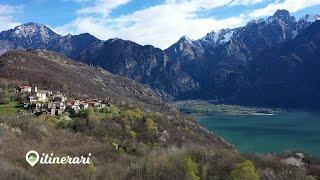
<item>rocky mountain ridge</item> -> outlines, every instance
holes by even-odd
[[[216,33],[214,32],[208,33],[205,37],[198,40],[179,41],[165,50],[169,57],[180,63],[182,70],[192,76],[200,85],[202,94],[202,98],[209,99],[213,99],[224,102],[235,103],[240,102],[239,97],[235,95],[240,89],[250,85],[249,81],[245,74],[255,56],[259,55],[264,50],[278,45],[293,39],[306,28],[318,19],[318,15],[306,15],[297,21],[287,10],[278,10],[274,15],[266,19],[254,20],[248,22],[246,26],[233,29],[228,29],[222,30]],[[179,49],[176,47],[185,47]]]

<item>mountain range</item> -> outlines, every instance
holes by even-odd
[[[89,34],[71,35],[61,36],[42,24],[28,23],[0,33],[0,54],[10,50],[37,49],[44,49],[61,53],[72,59],[105,69],[114,74],[120,75],[150,86],[157,94],[168,99],[194,99],[198,98],[214,100],[219,102],[278,107],[320,107],[318,96],[320,82],[316,70],[319,65],[317,61],[319,57],[319,40],[317,35],[320,31],[319,25],[319,15],[307,15],[298,20],[285,10],[278,10],[274,15],[266,19],[252,20],[242,27],[231,29],[224,29],[217,32],[212,31],[202,38],[197,40],[192,40],[185,36],[168,48],[164,50],[148,45],[143,46],[133,42],[120,39],[110,39],[106,41],[100,40]]]

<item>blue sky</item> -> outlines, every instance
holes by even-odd
[[[131,40],[143,44],[150,44],[161,48],[165,48],[179,39],[180,37],[185,35],[193,39],[197,39],[202,37],[208,32],[225,28],[230,28],[240,26],[252,19],[264,18],[271,15],[278,9],[287,9],[295,16],[299,18],[305,14],[319,14],[320,4],[320,0],[53,0],[0,0],[0,30],[5,30],[30,21],[44,24],[50,27],[59,33],[64,35],[69,33],[76,34],[88,32],[102,39],[119,38]]]

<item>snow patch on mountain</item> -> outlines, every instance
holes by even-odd
[[[193,40],[186,36],[183,36],[180,40],[180,41],[189,42],[187,43],[192,43],[193,41]]]
[[[306,15],[299,20],[300,21],[311,22],[311,23],[315,22],[315,21],[320,19],[320,15],[314,14],[309,14],[307,15]]]
[[[230,41],[233,36],[235,29],[223,29],[217,32],[213,31],[209,33],[204,37],[199,40],[204,42],[216,44],[221,44],[219,45],[225,44]]]
[[[38,37],[41,39],[46,40],[50,40],[48,39],[59,37],[59,35],[55,33],[50,29],[44,25],[31,22],[15,27],[13,30],[13,37],[22,38],[34,37]]]
[[[223,35],[224,39],[220,41],[223,43],[226,43],[230,41],[233,36],[234,31],[232,30],[228,32]]]
[[[298,32],[297,34],[303,30],[311,25],[311,24],[320,19],[320,15],[313,14],[310,14],[306,15],[299,19],[299,21],[297,23],[297,32]]]

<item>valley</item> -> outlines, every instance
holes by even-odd
[[[309,14],[297,18],[284,9],[278,9],[271,16],[252,20],[238,27],[209,32],[201,39],[191,39],[184,36],[165,50],[149,45],[142,45],[132,41],[116,38],[102,40],[88,33],[60,35],[48,26],[32,22],[19,25],[0,33],[0,179],[152,179],[198,180],[202,179],[235,180],[311,180],[320,179],[320,151],[319,147],[320,135],[320,73],[320,16]],[[32,149],[48,154],[52,152],[59,157],[69,156],[74,157],[90,153],[92,160],[91,164],[81,166],[63,165],[59,166],[38,164],[32,168],[26,163],[25,154]]]

